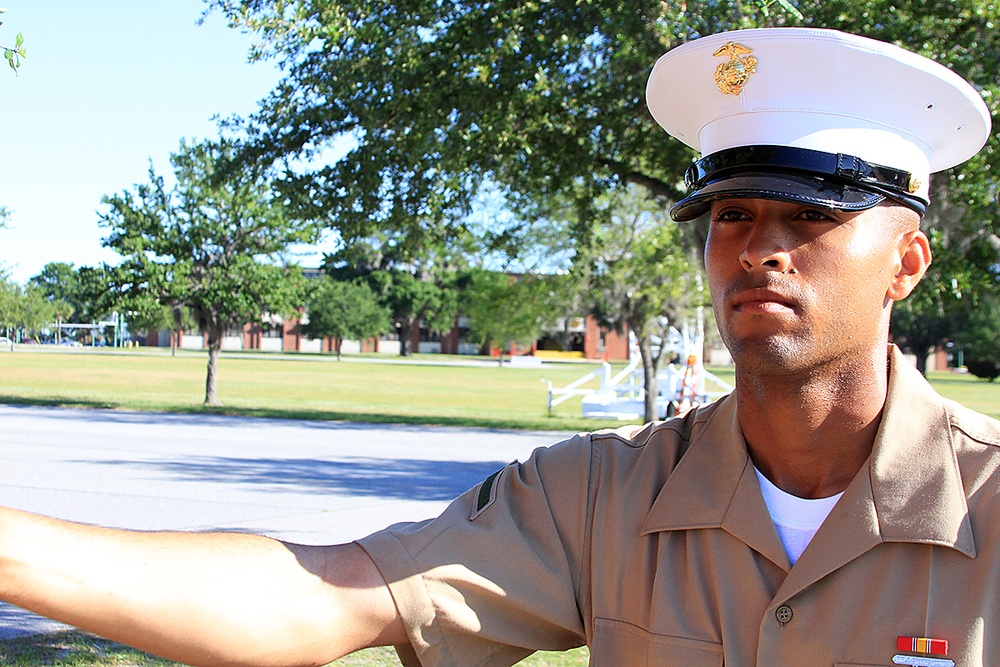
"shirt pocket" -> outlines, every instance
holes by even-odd
[[[594,624],[594,635],[591,647],[590,667],[723,667],[724,657],[722,646],[711,642],[652,633],[640,627],[623,621],[596,617]]]

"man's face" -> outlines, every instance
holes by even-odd
[[[887,291],[899,269],[904,227],[897,209],[880,206],[854,214],[791,203],[753,199],[736,199],[713,202],[706,254],[706,266],[719,330],[739,369],[765,375],[786,375],[810,370],[828,364],[868,362],[876,349],[884,354],[890,302]]]

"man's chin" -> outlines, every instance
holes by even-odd
[[[811,346],[808,341],[788,336],[770,335],[739,338],[725,341],[738,371],[766,375],[786,375],[800,372],[809,366],[808,352]]]

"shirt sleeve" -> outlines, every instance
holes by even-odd
[[[584,644],[584,623],[579,599],[590,525],[590,484],[593,448],[589,436],[581,435],[549,448],[537,449],[525,463],[513,462],[455,500],[439,517],[423,522],[394,525],[358,541],[375,562],[387,582],[408,633],[412,645],[398,650],[405,666],[509,666],[536,650],[563,650]]]

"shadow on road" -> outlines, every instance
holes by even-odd
[[[503,461],[469,462],[399,459],[393,460],[357,457],[334,460],[265,458],[261,459],[218,457],[189,457],[182,461],[141,461],[119,460],[90,462],[97,465],[124,466],[134,470],[155,470],[175,481],[194,481],[229,484],[289,487],[321,493],[332,493],[420,501],[451,500],[508,463]]]

